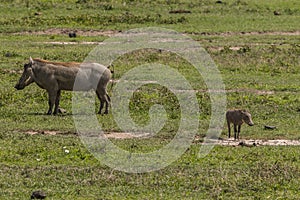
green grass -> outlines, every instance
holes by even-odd
[[[98,2],[94,1],[44,1],[40,2],[34,1],[24,1],[16,0],[9,3],[1,3],[0,23],[2,24],[0,32],[12,32],[26,30],[34,30],[45,29],[51,27],[62,27],[85,29],[123,30],[128,28],[154,26],[161,26],[183,32],[213,32],[240,31],[297,30],[299,29],[299,1],[295,0],[283,1],[279,0],[275,1],[264,1],[264,2],[248,0],[231,0],[227,1],[222,4],[216,4],[214,0],[192,2],[184,0],[166,1],[107,1]],[[169,14],[170,10],[189,10],[191,14]],[[273,14],[275,10],[282,14],[277,17]]]
[[[2,198],[12,199],[16,197],[25,198],[29,192],[38,188],[46,191],[49,199],[145,199],[149,198],[170,199],[174,198],[195,199],[229,199],[244,198],[248,199],[280,197],[290,199],[297,198],[299,179],[299,147],[260,147],[256,148],[232,147],[215,147],[211,153],[203,159],[196,158],[199,148],[197,144],[192,145],[182,158],[166,168],[159,171],[140,174],[129,174],[113,170],[97,162],[82,145],[76,137],[70,136],[28,136],[21,133],[13,136],[2,135],[2,139],[13,140],[12,144],[4,148],[1,152],[1,158],[7,161],[1,163],[1,171],[2,189],[0,194]],[[64,153],[63,146],[70,150],[69,154]],[[126,145],[127,141],[121,141]]]
[[[300,139],[299,129],[300,113],[300,90],[299,35],[263,34],[244,34],[240,32],[289,31],[299,31],[300,6],[298,0],[285,1],[281,0],[227,0],[222,4],[216,4],[214,0],[194,2],[183,0],[159,1],[95,1],[91,0],[67,1],[54,0],[50,1],[29,1],[15,0],[10,2],[0,1],[0,145],[0,199],[29,199],[32,191],[41,189],[47,193],[48,199],[290,199],[298,199],[300,174],[299,147],[260,146],[251,148],[216,146],[205,158],[198,158],[198,153],[208,128],[211,116],[210,97],[203,79],[191,65],[175,54],[150,50],[137,51],[123,56],[114,62],[114,78],[118,79],[131,68],[147,63],[158,63],[169,66],[181,73],[190,83],[196,94],[200,110],[199,119],[200,123],[197,135],[201,141],[195,141],[179,159],[165,168],[155,172],[131,174],[111,169],[95,158],[84,145],[76,132],[72,112],[72,93],[62,92],[61,107],[67,110],[67,114],[52,116],[45,115],[48,108],[48,97],[44,90],[33,84],[21,91],[16,91],[13,87],[20,77],[22,68],[30,56],[59,61],[82,61],[96,45],[87,45],[80,42],[101,42],[108,36],[90,36],[80,35],[75,38],[69,38],[67,34],[30,35],[21,33],[25,31],[46,30],[50,28],[63,28],[75,30],[118,30],[125,31],[131,28],[154,26],[169,28],[185,33],[197,41],[206,49],[220,70],[227,93],[227,108],[245,108],[251,112],[255,126],[251,127],[242,125],[241,139]],[[146,84],[133,94],[130,104],[130,115],[137,124],[144,125],[149,122],[149,108],[155,104],[162,104],[167,112],[167,122],[160,132],[150,138],[140,139],[110,140],[117,146],[131,152],[150,152],[158,149],[169,143],[177,132],[180,115],[180,107],[176,98],[168,89],[155,84]],[[121,131],[114,120],[113,114],[105,116],[97,116],[99,123],[105,131]],[[29,131],[52,131],[59,131],[58,135],[39,134],[34,136],[25,133]],[[169,10],[190,10],[191,14],[170,14]],[[70,45],[52,44],[48,42],[78,42]],[[220,137],[227,138],[227,131],[225,123]],[[277,126],[276,130],[264,130],[264,125]],[[282,14],[277,16],[272,13],[276,10]],[[232,51],[232,47],[241,47]],[[96,109],[100,104],[96,101]]]

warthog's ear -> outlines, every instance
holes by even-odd
[[[34,62],[31,56],[30,55],[29,61],[32,66],[34,63]]]
[[[34,77],[34,74],[31,67],[27,69],[29,73],[30,76],[33,77]]]
[[[242,114],[243,112],[243,110],[239,109],[238,108],[238,112]]]
[[[242,113],[246,113],[247,111],[244,109],[241,110]]]

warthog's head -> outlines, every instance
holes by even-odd
[[[31,57],[30,56],[30,61],[29,63],[24,65],[24,69],[22,75],[19,80],[18,83],[14,86],[17,90],[21,90],[23,89],[27,86],[33,82],[33,76],[32,69],[33,61]]]
[[[242,116],[244,117],[242,117],[244,122],[250,126],[253,126],[254,124],[252,120],[251,114],[250,113],[246,111],[242,111]]]

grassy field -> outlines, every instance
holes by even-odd
[[[55,116],[46,116],[48,97],[44,90],[33,84],[21,91],[17,91],[13,88],[21,75],[23,66],[31,56],[56,61],[83,61],[96,44],[87,42],[101,42],[108,38],[107,31],[122,32],[132,28],[153,26],[172,29],[185,34],[201,44],[210,55],[220,70],[227,93],[227,108],[244,108],[251,112],[255,126],[251,127],[242,126],[241,139],[283,139],[300,140],[300,62],[299,58],[300,52],[300,2],[296,0],[223,0],[221,4],[213,0],[194,2],[183,0],[155,1],[140,0],[112,1],[74,0],[62,1],[58,0],[44,1],[13,0],[15,1],[0,1],[0,138],[0,199],[29,199],[33,190],[45,190],[49,199],[299,199],[300,179],[300,146],[267,146],[249,147],[216,146],[205,158],[198,158],[198,153],[210,122],[211,112],[210,98],[203,80],[188,63],[178,56],[169,53],[150,50],[133,52],[114,61],[115,79],[119,79],[126,71],[144,63],[160,63],[169,66],[183,74],[196,92],[200,113],[199,117],[200,125],[196,137],[201,140],[195,140],[185,153],[176,161],[162,170],[146,173],[131,174],[112,169],[96,159],[83,144],[76,131],[72,113],[72,93],[62,92],[61,105],[68,113]],[[169,143],[177,132],[180,115],[176,98],[168,89],[152,84],[147,84],[135,93],[130,103],[130,114],[134,121],[141,124],[149,122],[149,108],[155,104],[163,104],[167,113],[167,123],[160,132],[151,138],[137,139],[110,139],[115,145],[132,152],[150,152],[156,150]],[[96,116],[105,132],[120,132],[112,114],[104,116]],[[74,38],[68,38],[68,31],[86,31]],[[41,133],[51,131],[59,133],[55,135],[43,134],[29,135],[33,131]],[[227,138],[227,130],[225,124],[220,138]],[[264,125],[276,126],[277,130],[264,130]],[[52,42],[71,42],[71,44],[61,44]],[[170,13],[182,10],[189,13]],[[89,35],[91,29],[95,35]]]

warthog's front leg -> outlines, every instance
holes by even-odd
[[[241,125],[238,125],[237,140],[238,139],[239,140],[240,131],[241,129]]]
[[[59,113],[59,105],[61,94],[61,90],[58,90],[56,95],[55,104],[54,113],[53,114],[55,115]]]
[[[47,114],[47,115],[51,115],[52,113],[53,107],[55,103],[56,99],[57,93],[56,91],[48,91],[48,97],[49,95],[48,100],[49,108]]]
[[[228,132],[228,138],[230,138],[231,132],[230,122],[228,121],[227,120]]]
[[[237,137],[237,126],[238,125],[234,124],[234,138],[236,141]]]

